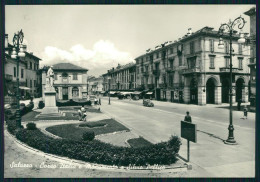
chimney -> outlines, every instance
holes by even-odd
[[[5,53],[8,54],[9,53],[7,47],[8,49],[8,34],[5,34],[5,50],[6,48]]]

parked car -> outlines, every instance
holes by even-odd
[[[143,102],[143,106],[150,107],[154,107],[154,105],[150,99],[144,99]]]
[[[98,104],[98,98],[94,95],[90,95],[89,98],[91,102],[91,103],[96,104]]]

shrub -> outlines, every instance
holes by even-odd
[[[45,105],[43,101],[39,101],[38,106],[39,109],[41,109],[45,107]]]
[[[182,146],[181,140],[178,136],[174,135],[172,135],[169,140],[168,142],[168,146],[171,148],[173,148],[174,152],[177,153],[179,152],[180,146],[181,144]]]
[[[36,126],[36,124],[31,122],[29,124],[28,122],[26,126],[28,130],[33,130],[37,129]]]
[[[84,141],[92,141],[95,137],[95,135],[93,131],[85,131],[87,132],[83,133],[82,137]]]
[[[12,134],[14,134],[14,133],[16,129],[16,121],[14,120],[7,120],[6,122],[7,126],[7,130]]]

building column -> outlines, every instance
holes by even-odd
[[[68,87],[68,99],[72,99],[72,87]]]
[[[247,103],[248,101],[248,87],[244,87],[242,90],[242,102]]]
[[[216,86],[215,89],[215,104],[222,104],[222,96],[221,93],[222,95],[221,90],[221,86]]]
[[[206,90],[203,91],[204,87],[198,87],[198,105],[206,105]]]
[[[61,101],[62,99],[62,87],[58,87],[59,97],[58,97]]]
[[[190,101],[190,88],[185,86],[184,89],[184,94],[183,92],[184,98],[184,103],[188,104]]]
[[[79,98],[82,99],[82,87],[78,87],[79,91]]]

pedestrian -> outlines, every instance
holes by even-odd
[[[244,108],[244,119],[247,119],[248,110],[246,105]]]
[[[238,99],[237,106],[237,110],[240,111],[241,107],[242,100],[240,99]]]
[[[190,115],[189,114],[189,110],[188,112],[187,110],[186,115],[184,119],[184,121],[192,123],[192,119]]]
[[[86,115],[86,110],[84,106],[83,104],[79,112],[80,119],[78,120],[83,121],[87,120],[86,119],[87,113]]]
[[[101,105],[101,98],[99,96],[99,105]]]

